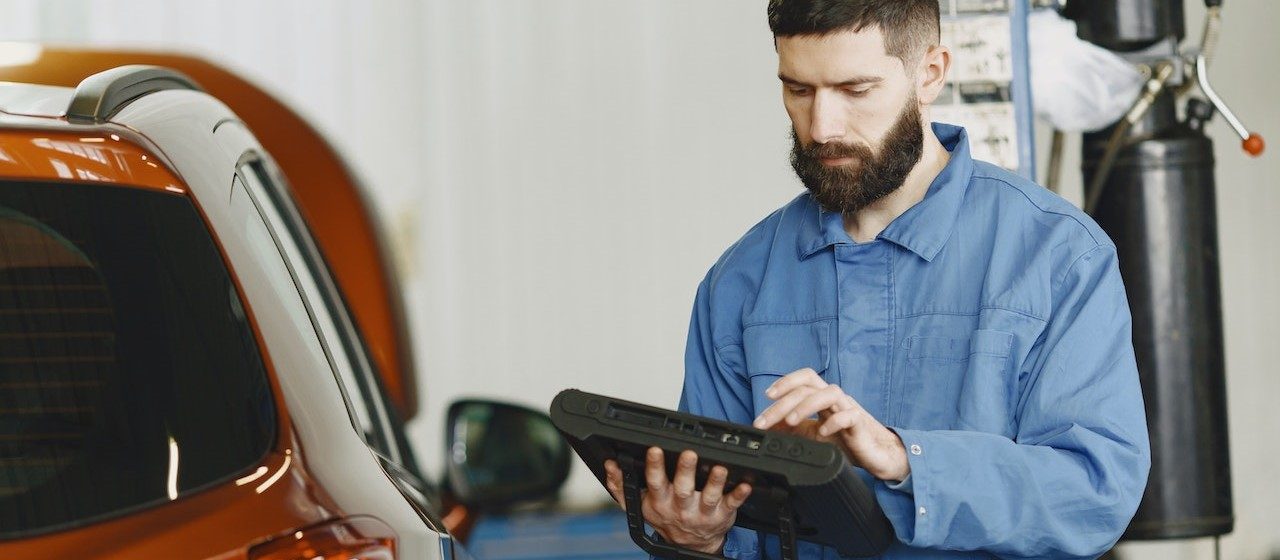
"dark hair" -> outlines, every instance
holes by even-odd
[[[820,36],[842,31],[859,31],[869,27],[878,27],[884,36],[886,53],[909,64],[926,50],[940,42],[940,12],[938,0],[769,0],[767,11],[769,25],[774,37],[807,36]]]

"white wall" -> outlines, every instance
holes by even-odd
[[[459,393],[501,396],[544,408],[559,389],[576,387],[674,407],[682,378],[683,348],[695,286],[720,252],[755,222],[799,192],[785,159],[789,141],[786,116],[777,102],[772,44],[760,10],[741,10],[737,2],[692,3],[626,2],[451,2],[426,31],[448,37],[429,65],[433,92],[428,113],[441,119],[431,126],[427,168],[433,184],[423,192],[420,232],[423,282],[413,291],[414,301],[425,312],[419,333],[428,374],[427,407],[437,410]],[[576,470],[569,490],[575,502],[606,497],[584,468]],[[435,436],[440,430],[429,417],[424,436]]]
[[[189,49],[241,72],[277,93],[326,132],[365,179],[400,250],[413,318],[425,409],[411,431],[430,469],[438,469],[444,406],[463,394],[501,398],[543,409],[557,390],[572,386],[672,406],[678,394],[689,308],[696,284],[719,253],[743,231],[800,190],[786,163],[787,121],[778,101],[774,57],[760,1],[429,0],[326,1],[0,0],[0,38]],[[1271,402],[1280,389],[1267,333],[1280,308],[1271,280],[1280,273],[1272,240],[1278,239],[1280,152],[1258,161],[1244,159],[1218,120],[1219,202],[1237,531],[1223,541],[1224,558],[1264,558],[1280,545],[1280,531],[1274,529],[1280,495],[1270,459],[1280,448],[1280,409]],[[1228,1],[1226,28],[1213,74],[1221,92],[1248,123],[1280,144],[1280,112],[1268,101],[1280,82],[1280,40],[1272,29],[1280,20],[1280,6],[1263,0]],[[1203,542],[1125,545],[1129,558],[1177,560],[1208,557],[1212,547]],[[567,494],[577,504],[604,498],[603,491],[578,467]],[[1079,201],[1078,136],[1069,142],[1065,196]],[[1198,31],[1202,8],[1188,1],[1188,22]]]

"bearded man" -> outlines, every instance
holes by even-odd
[[[1086,558],[1099,556],[1115,544],[1137,508],[1149,470],[1149,444],[1130,331],[1130,316],[1112,242],[1085,213],[1022,177],[971,157],[965,129],[929,121],[929,107],[943,89],[952,53],[939,43],[938,0],[770,0],[767,13],[777,49],[783,102],[793,125],[792,165],[807,191],[754,226],[717,261],[698,288],[690,327],[681,410],[837,444],[873,489],[898,538],[883,558]],[[643,514],[660,538],[687,548],[743,559],[776,555],[777,539],[731,526],[751,487],[725,488],[726,469],[714,466],[704,488],[694,488],[696,455],[685,450],[670,481],[656,447],[648,454]],[[836,558],[835,551],[801,542],[802,558]],[[621,500],[621,472],[609,461],[609,489]]]

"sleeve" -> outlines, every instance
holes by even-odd
[[[712,311],[710,303],[711,273],[699,285],[694,304],[685,353],[685,377],[678,408],[682,411],[749,425],[754,417],[751,391],[740,364],[741,343],[731,338],[717,346],[712,330]],[[726,557],[744,560],[760,559],[757,532],[734,526],[726,536],[723,553]]]
[[[1131,337],[1131,318],[1113,246],[1098,246],[1073,262],[1055,291],[1052,317],[1020,372],[1027,376],[1019,395],[1015,439],[980,432],[895,429],[910,452],[911,492],[898,491],[879,481],[875,493],[901,541],[910,546],[957,550],[981,550],[1008,558],[1093,558],[1112,547],[1132,518],[1144,491],[1150,464],[1148,433]]]

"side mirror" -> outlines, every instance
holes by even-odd
[[[454,402],[449,409],[447,419],[446,487],[450,489],[458,502],[469,507],[488,510],[499,509],[524,501],[543,500],[554,496],[567,478],[571,456],[568,446],[545,413],[516,405],[483,400],[464,400]]]

